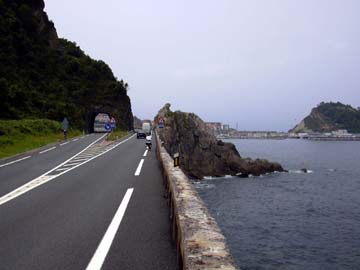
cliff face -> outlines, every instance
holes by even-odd
[[[334,131],[340,129],[346,129],[350,132],[355,133],[360,133],[360,111],[348,105],[345,105],[339,102],[335,103],[332,102],[326,103],[323,102],[316,107],[312,109],[311,113],[306,117],[297,125],[292,129],[288,132],[293,132],[297,133],[302,132],[329,132]]]
[[[241,157],[233,144],[220,141],[208,130],[204,122],[196,115],[192,113],[174,112],[170,111],[170,104],[166,104],[159,112],[155,119],[156,124],[161,117],[165,122],[165,127],[161,129],[157,129],[159,133],[160,139],[164,142],[164,146],[171,155],[178,153],[180,154],[180,167],[190,178],[201,179],[205,176],[213,176],[236,175],[247,177],[249,174],[258,175],[275,171],[284,171],[280,164],[258,159],[257,160],[245,159]]]
[[[117,119],[118,126],[124,129],[132,129],[133,121],[130,100],[127,94],[127,84],[115,78],[110,68],[102,61],[97,61],[90,58],[74,43],[58,38],[54,24],[49,20],[47,15],[44,11],[44,0],[0,0],[0,97],[2,104],[0,108],[0,118],[5,119],[36,118],[46,118],[54,120],[61,120],[66,116],[74,126],[85,128],[96,112],[105,112],[111,114]]]
[[[141,129],[142,127],[142,120],[138,118],[135,116],[134,117],[134,129]]]

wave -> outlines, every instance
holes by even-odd
[[[312,170],[305,170],[307,171],[301,170],[290,170],[287,172],[297,174],[310,173],[314,173],[314,171]]]

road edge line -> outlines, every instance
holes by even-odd
[[[44,154],[45,153],[53,150],[56,149],[56,146],[49,148],[39,152],[39,154]]]
[[[52,169],[38,177],[26,183],[12,191],[0,197],[0,206],[11,200],[12,200],[27,192],[60,176],[78,167],[83,165],[100,156],[107,153],[109,151],[133,138],[135,135],[132,136],[120,142],[102,153],[99,154],[90,159],[86,160],[86,161],[81,163],[81,162],[77,165],[67,170],[55,175],[48,178],[39,183],[37,183],[33,186],[30,187],[33,183],[39,180],[43,177],[65,164],[73,158],[83,152],[94,144],[105,136],[106,134],[105,135],[96,140],[88,146],[83,150],[64,162]],[[25,186],[29,186],[26,190],[22,190]]]

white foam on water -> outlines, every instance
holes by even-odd
[[[312,173],[315,171],[309,170],[308,170],[305,172],[301,170],[289,170],[289,173],[300,174],[308,173]]]

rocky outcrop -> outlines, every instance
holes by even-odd
[[[135,116],[133,118],[134,125],[134,129],[141,129],[142,127],[142,120]]]
[[[360,111],[354,108],[349,105],[345,105],[339,102],[336,103],[332,102],[327,103],[323,102],[316,107],[311,110],[311,113],[292,129],[288,132],[295,133],[307,132],[309,133],[318,132],[322,133],[335,131],[339,129],[345,129],[353,133],[360,133]]]
[[[37,34],[40,35],[45,36],[47,40],[50,47],[50,48],[55,49],[59,47],[59,42],[57,32],[53,23],[48,18],[47,14],[44,10],[45,6],[45,3],[41,0],[32,0],[32,5],[31,3],[30,7],[32,10],[32,14],[36,20],[37,21],[36,30]]]
[[[254,160],[246,158],[242,158],[233,144],[220,141],[208,130],[204,122],[196,115],[192,113],[186,113],[178,111],[174,112],[170,111],[170,104],[166,104],[159,112],[155,119],[156,124],[161,117],[165,123],[164,128],[158,130],[159,136],[170,155],[174,155],[176,153],[180,153],[180,166],[188,177],[197,179],[201,179],[205,176],[213,176],[236,175],[243,177],[247,177],[251,174],[256,176],[270,172],[279,171],[284,171],[280,164],[261,159]]]
[[[117,122],[117,127],[126,130],[133,130],[133,118],[130,99],[127,94],[128,84],[122,80],[117,80],[109,66],[101,60],[94,60],[87,55],[74,43],[58,37],[54,24],[48,17],[44,9],[44,0],[15,0],[11,1],[0,1],[0,34],[1,38],[0,47],[0,102],[0,119],[44,118],[59,121],[66,117],[74,127],[91,132],[93,128],[93,122],[97,113],[106,113],[115,118]]]

